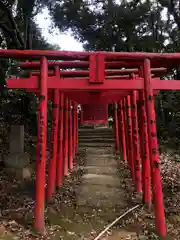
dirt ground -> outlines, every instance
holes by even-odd
[[[76,190],[81,188],[84,183],[84,178],[87,185],[87,191],[90,183],[84,177],[86,173],[86,167],[84,167],[84,161],[86,156],[83,150],[77,158],[77,164],[76,169],[68,178],[64,179],[64,185],[54,197],[51,203],[48,203],[46,207],[46,233],[42,236],[37,235],[33,230],[32,226],[33,222],[34,194],[34,181],[21,184],[17,181],[11,181],[2,168],[0,175],[0,239],[8,240],[13,239],[50,239],[54,240],[58,239],[73,240],[92,240],[110,223],[117,217],[124,213],[128,209],[141,202],[141,197],[134,194],[134,189],[127,166],[119,157],[115,157],[118,167],[119,185],[121,189],[122,198],[117,203],[118,195],[116,200],[117,204],[112,204],[112,199],[108,202],[97,207],[95,203],[91,204],[80,204],[79,192]],[[178,181],[180,173],[179,166],[179,155],[169,150],[165,153],[161,154],[162,166],[163,185],[165,204],[168,235],[168,240],[178,240],[180,235],[180,186]],[[118,222],[109,232],[100,239],[105,240],[121,240],[130,239],[134,240],[155,239],[159,239],[155,233],[154,218],[153,213],[146,210],[141,207],[129,214]],[[123,200],[123,207],[119,202]],[[91,191],[88,195],[91,196]]]

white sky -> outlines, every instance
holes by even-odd
[[[45,8],[42,12],[42,13],[37,15],[36,20],[39,26],[42,30],[42,33],[45,38],[49,43],[59,45],[61,49],[62,50],[79,51],[83,51],[83,49],[82,44],[78,42],[72,37],[70,32],[65,34],[64,33],[60,33],[58,30],[54,30],[54,33],[49,33],[49,30],[51,30],[51,23],[47,8]],[[162,14],[162,18],[166,18],[166,14],[167,10],[165,9]],[[116,0],[117,2],[120,0]]]
[[[82,51],[83,51],[83,49],[82,44],[78,42],[72,37],[70,33],[64,34],[65,33],[60,34],[58,30],[54,30],[54,33],[52,34],[49,33],[49,29],[51,28],[51,22],[49,18],[48,10],[44,8],[43,12],[36,17],[36,20],[42,30],[42,33],[45,38],[48,42],[52,44],[56,44],[60,46],[61,48],[61,50]]]

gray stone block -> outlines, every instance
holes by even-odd
[[[25,153],[9,153],[7,157],[4,160],[5,166],[8,168],[22,169],[28,166],[29,164],[29,154]]]

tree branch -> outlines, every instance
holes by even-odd
[[[1,1],[0,2],[0,8],[1,8],[3,12],[4,10],[5,16],[6,16],[8,20],[4,22],[3,23],[2,25],[0,21],[0,27],[8,33],[12,38],[12,40],[15,40],[15,44],[17,48],[22,48],[24,46],[24,42],[20,33],[15,22],[11,12],[7,6]],[[5,25],[9,22],[12,28],[10,30],[7,25]],[[15,33],[15,37],[14,35]]]

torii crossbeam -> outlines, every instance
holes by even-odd
[[[68,174],[68,166],[72,171],[73,165],[73,159],[77,149],[78,132],[77,115],[77,103],[84,105],[84,112],[91,113],[90,116],[83,116],[85,121],[107,121],[107,107],[110,102],[114,104],[115,133],[116,137],[116,146],[117,150],[121,150],[124,160],[127,160],[137,192],[143,192],[143,202],[150,206],[151,204],[151,189],[152,187],[153,201],[155,213],[156,228],[161,237],[166,238],[166,229],[164,213],[162,187],[161,180],[159,154],[156,130],[156,120],[153,96],[159,93],[160,90],[180,90],[180,80],[163,80],[162,77],[170,70],[179,64],[180,58],[180,53],[170,53],[116,52],[82,52],[27,50],[4,50],[0,49],[0,58],[9,58],[21,60],[17,65],[23,70],[29,71],[29,75],[23,78],[19,77],[6,79],[8,88],[23,88],[38,95],[40,100],[38,111],[37,161],[36,184],[35,226],[37,230],[43,231],[44,227],[44,208],[45,194],[44,190],[45,180],[46,146],[47,104],[48,99],[51,99],[53,104],[52,117],[53,124],[52,131],[52,150],[51,162],[49,166],[49,177],[47,195],[49,200],[55,191],[55,182],[59,188],[62,183],[62,176]],[[97,118],[92,106],[97,103],[106,106],[106,110]],[[140,107],[140,126],[138,122],[137,107]],[[29,62],[21,61],[23,60],[29,60]],[[142,175],[140,166],[142,166]]]

